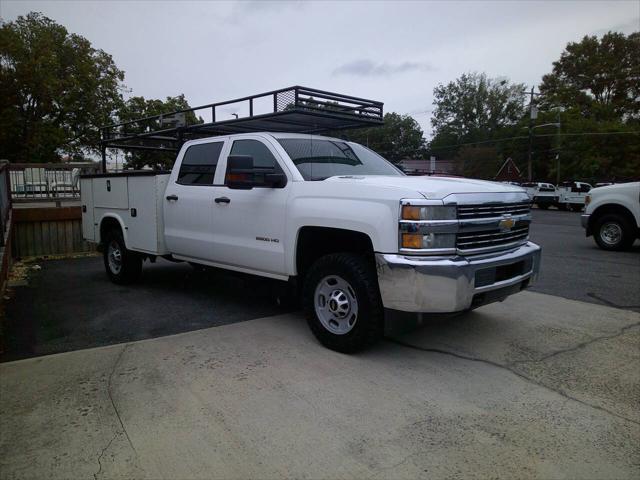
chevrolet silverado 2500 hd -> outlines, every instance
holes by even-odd
[[[171,172],[146,172],[88,175],[81,179],[84,239],[102,245],[106,272],[113,282],[124,284],[138,279],[144,260],[163,257],[288,281],[295,280],[302,288],[302,297],[311,330],[325,346],[346,353],[367,346],[382,335],[386,309],[408,312],[448,313],[465,311],[498,300],[526,288],[536,277],[540,261],[540,248],[529,240],[530,200],[523,189],[499,183],[456,178],[408,177],[372,150],[356,143],[316,135],[283,133],[248,133],[194,140],[183,143]]]

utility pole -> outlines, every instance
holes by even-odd
[[[102,169],[102,173],[107,173],[107,168],[106,151],[106,147],[103,143],[101,146],[101,157]]]
[[[557,139],[556,146],[557,150],[556,159],[556,186],[560,185],[560,177],[561,179],[560,170],[560,163],[561,141],[561,123],[560,110],[558,110],[557,115]]]
[[[534,121],[537,117],[537,110],[534,104],[534,87],[531,87],[530,96],[530,110],[529,127],[528,131],[529,135],[528,158],[528,166],[527,173],[528,181],[531,182],[532,180],[532,151],[533,131]]]

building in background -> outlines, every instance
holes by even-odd
[[[520,170],[512,159],[510,156],[502,165],[493,179],[497,181],[510,182],[520,182],[524,181]]]
[[[431,159],[405,159],[400,161],[397,165],[402,171],[408,175],[439,175],[454,174],[454,163],[450,160],[441,160],[431,156]]]

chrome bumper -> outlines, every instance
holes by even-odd
[[[538,245],[529,242],[510,251],[470,257],[416,257],[394,254],[376,254],[377,275],[384,308],[407,312],[444,313],[463,311],[475,306],[499,300],[529,285],[536,277],[539,270],[541,249]],[[476,286],[477,281],[483,285]]]

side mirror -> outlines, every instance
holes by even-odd
[[[225,183],[229,188],[236,189],[250,189],[254,187],[260,187],[281,188],[285,186],[287,180],[285,175],[272,168],[255,167],[253,157],[246,155],[231,155],[227,157],[227,169]]]

